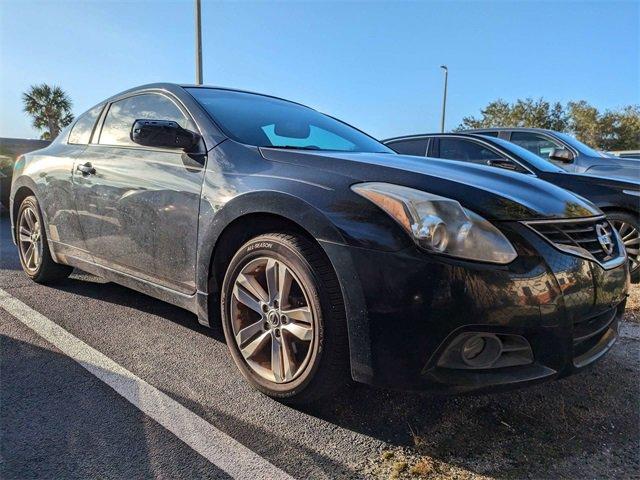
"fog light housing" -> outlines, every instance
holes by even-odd
[[[482,336],[474,336],[465,341],[462,348],[462,356],[465,361],[471,361],[481,354],[485,348],[486,342]]]
[[[454,338],[448,345],[440,356],[437,363],[438,367],[458,369],[490,369],[521,365],[527,365],[533,363],[533,353],[529,343],[523,336],[511,334],[499,334],[487,332],[463,332]]]

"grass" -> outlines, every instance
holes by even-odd
[[[629,322],[634,323],[640,324],[640,284],[631,285],[629,292],[629,296],[627,300],[625,315],[624,319]]]

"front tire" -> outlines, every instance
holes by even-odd
[[[640,283],[640,217],[624,212],[614,212],[606,212],[608,220],[621,236],[624,245],[629,259],[629,266],[632,283]]]
[[[336,276],[328,260],[320,249],[304,237],[280,233],[259,235],[243,245],[233,257],[227,269],[222,287],[221,303],[224,334],[232,357],[243,375],[256,389],[285,403],[310,403],[328,395],[348,380],[348,350],[346,324],[343,301]]]
[[[72,271],[71,267],[54,263],[50,253],[46,231],[40,209],[35,196],[29,196],[24,199],[20,205],[16,219],[16,236],[21,264],[24,271],[31,279],[38,283],[54,283],[68,277]]]

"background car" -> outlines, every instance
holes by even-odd
[[[640,282],[640,181],[569,173],[512,142],[508,142],[500,138],[477,134],[457,133],[459,134],[428,134],[394,138],[382,141],[399,154],[411,154],[491,166],[515,171],[537,177],[574,192],[593,202],[604,212],[622,237],[629,258],[632,280],[636,283]]]
[[[613,157],[597,151],[565,133],[545,129],[533,128],[491,128],[483,129],[466,130],[460,133],[475,133],[500,138],[516,144],[528,150],[543,159],[551,162],[566,171],[574,173],[583,173],[630,178],[640,181],[640,170],[637,160]]]
[[[76,267],[193,311],[202,324],[223,329],[230,353],[240,372],[255,388],[284,402],[310,402],[328,395],[348,379],[388,387],[413,390],[472,391],[520,386],[570,375],[603,357],[617,339],[617,324],[625,309],[629,273],[622,242],[594,204],[547,182],[508,171],[398,155],[378,141],[351,126],[299,104],[264,95],[218,88],[155,84],[124,91],[84,113],[47,148],[27,154],[15,166],[11,196],[12,229],[24,272],[36,282],[60,281]],[[581,246],[568,245],[552,234],[557,231],[576,239],[574,229],[590,229],[580,236]]]
[[[15,162],[20,155],[48,146],[52,142],[44,140],[5,138],[0,138],[0,204],[6,208],[9,208],[9,197],[13,170]]]

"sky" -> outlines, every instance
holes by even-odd
[[[583,99],[604,110],[640,103],[640,2],[492,1],[349,2],[307,1],[231,2],[202,0],[204,83],[265,93],[297,101],[344,120],[378,138],[439,130],[443,87],[442,63],[450,67],[446,130],[457,127],[464,116],[477,115],[486,104],[498,98],[511,101],[528,96],[562,102]],[[22,109],[21,95],[30,85],[44,82],[61,86],[73,100],[73,113],[78,115],[105,98],[130,87],[158,81],[194,84],[194,1],[60,1],[0,0],[0,137],[39,138]]]

